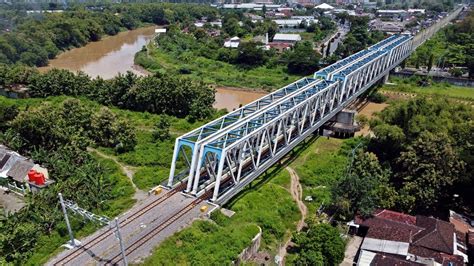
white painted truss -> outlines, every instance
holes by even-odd
[[[318,129],[357,97],[385,76],[395,67],[408,57],[412,51],[452,18],[451,18],[441,21],[442,26],[435,25],[433,29],[415,37],[404,34],[394,35],[370,47],[321,70],[315,73],[313,79],[302,79],[279,90],[270,98],[258,100],[177,139],[175,147],[168,185],[172,186],[180,182],[187,181],[187,192],[199,196],[209,190],[213,190],[212,201],[222,205],[307,137]],[[186,161],[185,177],[175,175],[176,163],[181,153]],[[191,161],[182,150],[183,146],[191,147]],[[296,82],[300,86],[293,86]]]

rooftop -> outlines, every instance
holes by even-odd
[[[324,9],[328,10],[330,9],[334,9],[334,7],[328,4],[324,3],[322,4],[321,4],[315,7],[317,9]]]
[[[371,217],[364,219],[360,217],[356,217],[355,224],[368,228],[361,249],[375,252],[378,254],[392,254],[396,256],[405,256],[407,259],[411,256],[415,256],[415,260],[420,263],[422,259],[432,259],[439,263],[444,265],[450,262],[454,265],[463,265],[464,261],[467,257],[464,250],[459,248],[459,244],[463,245],[464,241],[457,241],[458,238],[462,239],[462,233],[455,230],[455,226],[451,223],[434,218],[420,215],[414,216],[388,210],[377,210]],[[394,258],[380,258],[376,259],[375,256],[369,256],[365,259],[370,259],[373,261],[378,261],[377,264],[370,263],[370,265],[392,265]],[[413,265],[411,264],[405,264],[395,263],[398,265]]]
[[[301,41],[301,36],[298,34],[284,34],[278,33],[274,35],[273,41]]]

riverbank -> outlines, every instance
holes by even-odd
[[[54,59],[50,60],[48,67],[39,67],[40,72],[44,72],[54,68],[66,69],[74,72],[81,71],[92,77],[100,76],[101,78],[108,79],[112,78],[121,73],[131,71],[136,74],[142,76],[148,74],[145,70],[134,64],[134,57],[136,52],[141,50],[144,45],[154,36],[154,31],[159,26],[149,26],[128,31],[121,32],[116,35],[101,39],[100,41],[89,43],[82,47],[69,50],[60,54]]]
[[[296,75],[288,74],[286,70],[286,66],[281,65],[267,66],[261,66],[248,69],[242,68],[236,65],[216,60],[210,59],[200,56],[187,59],[178,58],[166,53],[155,47],[151,48],[147,47],[148,51],[141,51],[136,55],[135,63],[143,67],[152,73],[162,72],[185,76],[211,84],[217,84],[217,86],[244,88],[253,88],[264,91],[271,91],[284,86],[298,79],[302,75]]]

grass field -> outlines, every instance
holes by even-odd
[[[281,65],[276,65],[269,68],[265,66],[249,69],[243,69],[237,66],[227,63],[202,57],[194,57],[188,60],[181,60],[165,53],[160,50],[152,47],[149,55],[144,51],[137,53],[135,60],[136,63],[144,67],[149,71],[154,72],[166,72],[190,77],[197,80],[202,80],[207,83],[223,86],[258,89],[270,91],[284,86],[302,77],[298,75],[291,75],[286,72],[286,67]],[[179,74],[182,69],[190,70],[190,74]]]
[[[380,89],[383,91],[392,91],[401,92],[414,93],[422,95],[432,95],[447,96],[445,97],[474,101],[474,88],[470,87],[466,87],[456,86],[446,83],[440,83],[432,82],[428,87],[422,87],[417,84],[417,78],[409,79],[395,78],[391,78],[390,81],[396,85],[392,85],[386,84]]]

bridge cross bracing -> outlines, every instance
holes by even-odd
[[[213,190],[212,201],[220,205],[227,201],[299,143],[322,126],[327,121],[407,58],[412,51],[442,26],[436,25],[420,35],[414,37],[407,34],[397,34],[314,73],[313,78],[298,80],[300,86],[295,87],[293,83],[275,92],[281,94],[262,101],[258,100],[177,139],[168,184],[174,186],[181,182],[187,182],[187,192],[198,197],[209,190]],[[180,155],[183,157],[190,156],[192,160],[186,159],[181,165],[184,174],[175,175],[176,166]],[[450,14],[450,19],[441,20],[440,24],[444,25],[455,16]],[[182,150],[183,144],[190,148],[187,154]],[[221,121],[229,117],[234,118],[226,124]],[[206,127],[213,127],[212,131],[207,131]],[[281,91],[286,88],[287,92]]]
[[[409,54],[412,36],[408,35],[394,35],[371,47],[342,60],[316,73],[313,78],[302,79],[205,125],[177,139],[175,147],[168,185],[172,186],[180,181],[187,182],[187,192],[198,196],[211,189],[215,190],[211,199],[217,203],[222,203],[238,192],[239,188],[247,184],[279,159],[298,143],[312,133],[376,81],[392,68]],[[176,164],[180,154],[184,159],[184,170],[175,177]],[[183,146],[189,147],[189,151],[185,153]]]

